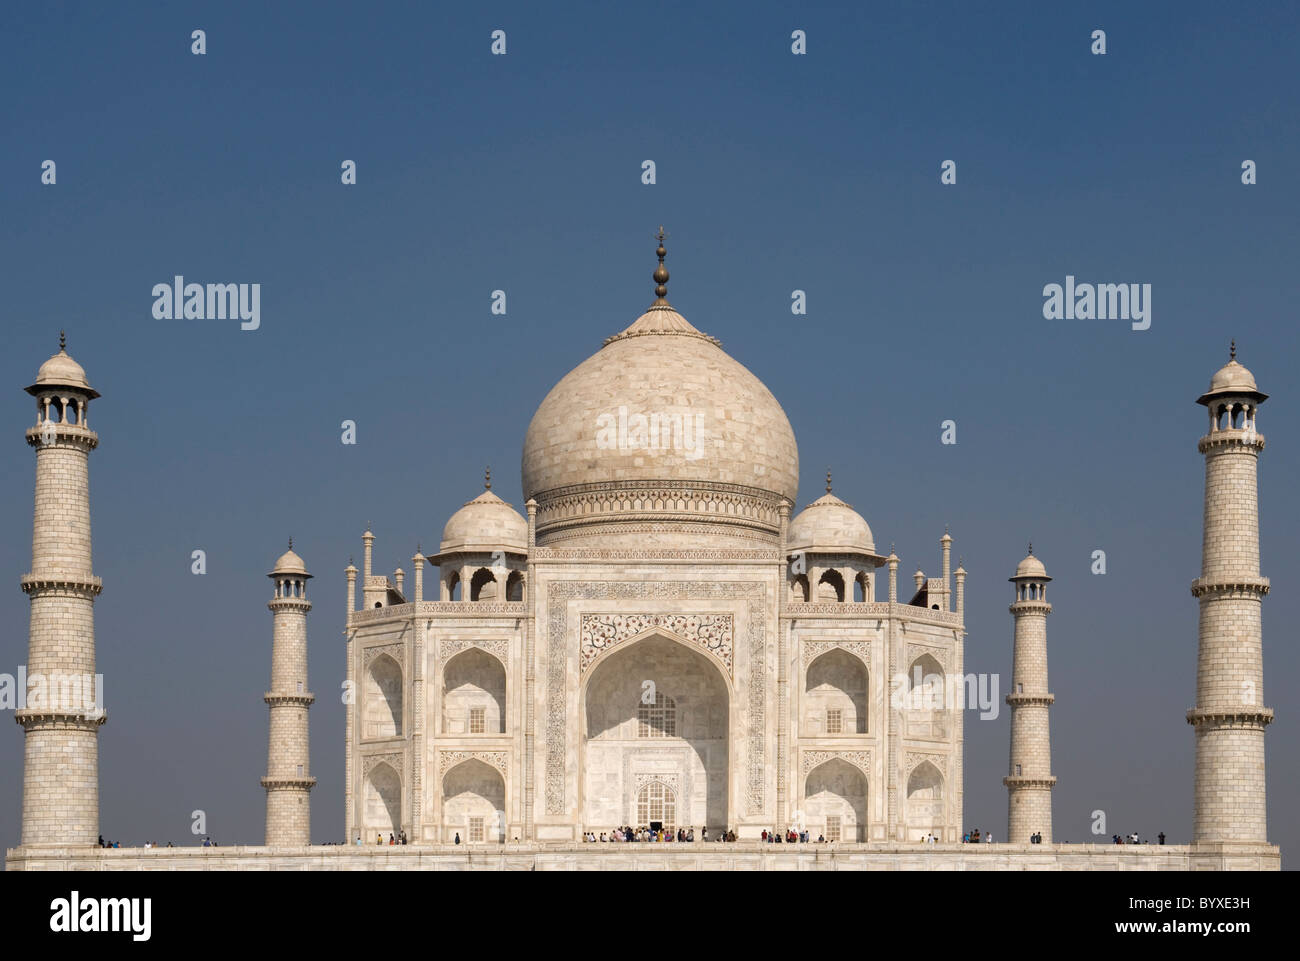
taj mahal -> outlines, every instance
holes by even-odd
[[[1260,575],[1256,471],[1264,443],[1256,413],[1267,397],[1233,353],[1199,398],[1206,488],[1202,568],[1191,589],[1200,609],[1195,704],[1187,715],[1195,758],[1193,841],[1184,845],[1059,844],[1053,840],[1048,621],[1051,576],[1035,554],[1007,560],[1013,672],[1001,685],[1010,714],[1006,830],[999,844],[963,844],[963,704],[908,695],[963,685],[967,571],[953,564],[954,536],[936,531],[931,572],[901,570],[898,554],[826,480],[826,494],[801,507],[797,440],[781,405],[763,383],[669,303],[662,231],[651,305],[555,384],[534,413],[521,449],[523,504],[516,508],[493,492],[491,480],[447,520],[436,552],[407,557],[366,530],[334,589],[348,592],[344,633],[347,653],[345,763],[344,796],[346,845],[312,845],[308,618],[317,584],[293,545],[271,566],[265,844],[234,847],[107,850],[98,847],[98,737],[111,733],[103,712],[80,705],[30,704],[16,713],[25,738],[21,846],[7,852],[6,869],[508,869],[1279,870],[1281,851],[1267,841],[1264,737],[1273,712],[1264,706],[1261,604],[1271,585]],[[62,344],[28,388],[37,413],[25,436],[37,459],[32,565],[20,584],[30,598],[29,672],[95,674],[94,603],[103,586],[92,570],[88,461],[98,442],[88,411],[99,395]],[[583,839],[628,826],[694,831],[695,844],[592,844]],[[762,832],[794,828],[826,843],[762,845]]]

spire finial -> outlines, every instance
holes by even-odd
[[[661,224],[657,233],[658,245],[656,252],[659,262],[658,266],[653,275],[656,285],[655,291],[656,295],[656,304],[667,305],[666,295],[667,291],[666,286],[670,276],[664,264],[666,253],[663,240],[667,236]]]
[[[1235,356],[1236,352],[1235,347],[1235,338],[1231,340],[1230,347],[1230,361],[1235,361]]]
[[[66,335],[64,330],[60,330],[60,351],[63,352],[66,350]]]
[[[485,468],[485,490],[491,490],[491,478],[490,465]]]
[[[832,473],[830,467],[828,467],[826,477],[826,494],[832,494]]]

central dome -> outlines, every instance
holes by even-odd
[[[715,533],[773,542],[779,529],[778,505],[782,499],[795,502],[798,483],[798,453],[793,431],[780,404],[762,382],[668,304],[661,291],[668,274],[660,265],[660,296],[647,312],[563,378],[542,401],[527,430],[522,459],[523,495],[538,500],[538,542],[545,543],[572,536],[626,537],[629,543],[681,543],[685,524],[698,540],[700,522],[722,525]]]

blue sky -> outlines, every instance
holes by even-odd
[[[406,566],[494,466],[494,490],[519,507],[518,457],[528,420],[550,386],[650,303],[654,227],[667,225],[672,303],[772,388],[797,431],[804,503],[820,494],[825,470],[910,571],[938,572],[938,538],[949,524],[969,577],[967,670],[1010,671],[1010,576],[1029,539],[1055,579],[1049,633],[1057,838],[1084,841],[1097,808],[1115,832],[1190,836],[1196,603],[1187,590],[1200,565],[1203,409],[1194,404],[1234,338],[1263,390],[1262,565],[1275,586],[1264,611],[1271,838],[1295,852],[1300,766],[1291,703],[1300,661],[1284,627],[1300,618],[1292,478],[1300,467],[1296,325],[1297,9],[1289,4],[980,4],[706,5],[667,2],[646,8],[622,5],[50,4],[10,11],[0,53],[0,223],[9,453],[0,463],[0,547],[12,590],[0,593],[4,672],[26,661],[27,602],[16,581],[29,566],[33,457],[21,438],[32,409],[24,388],[67,328],[70,350],[103,395],[91,412],[102,443],[91,459],[99,656],[111,718],[100,736],[102,830],[126,842],[186,840],[193,809],[225,843],[262,838],[270,633],[268,568],[290,535],[316,577],[311,642],[314,835],[342,838],[343,568],[371,522],[379,571]],[[173,278],[262,284],[262,328],[243,332],[236,321],[154,320],[151,288]],[[1008,716],[966,722],[966,824],[1005,831]],[[1042,318],[1042,287],[1065,279],[1152,284],[1152,325]],[[0,736],[0,844],[17,843],[22,734]],[[508,55],[489,55],[491,31],[507,30]],[[341,420],[357,421],[358,445],[339,444]],[[342,160],[358,162],[357,186],[339,184]],[[794,28],[808,32],[808,55],[789,53]],[[489,313],[492,290],[507,290],[508,314]],[[807,291],[808,315],[790,315],[794,288]],[[1088,53],[1095,28],[1107,30],[1107,55]],[[939,184],[943,160],[958,162],[958,184]],[[207,55],[189,54],[194,28],[207,31]],[[958,422],[958,444],[939,444],[944,419]],[[190,574],[192,550],[207,551],[208,574]],[[1256,161],[1259,184],[1241,185],[1242,160]],[[1108,574],[1089,573],[1093,550],[1107,551]],[[57,185],[39,183],[44,159],[57,161]],[[657,162],[657,184],[640,183],[642,160]]]

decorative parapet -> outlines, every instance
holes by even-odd
[[[524,617],[528,615],[528,606],[526,602],[476,602],[454,601],[422,601],[417,604],[412,602],[365,610],[356,611],[351,614],[350,626],[354,627],[392,622],[408,621],[413,617],[439,617],[478,618]]]
[[[863,619],[867,618],[888,619],[892,618],[901,622],[961,629],[964,625],[962,616],[952,612],[938,611],[924,607],[884,602],[803,602],[793,601],[787,603],[783,615],[784,619],[823,618],[848,619]]]
[[[782,563],[780,552],[776,549],[716,548],[649,548],[639,549],[617,548],[563,548],[537,547],[529,557],[535,562],[604,560],[611,561],[669,561],[756,562],[776,564]]]

